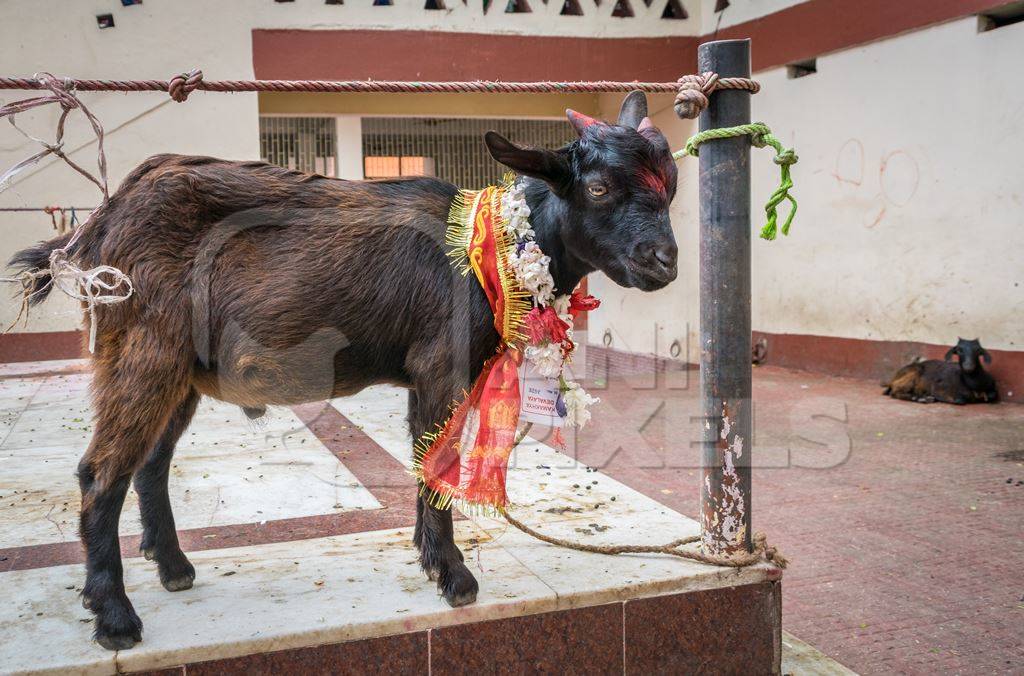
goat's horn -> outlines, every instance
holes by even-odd
[[[599,120],[578,112],[571,109],[566,109],[566,114],[569,121],[576,131],[581,137],[586,129],[594,125],[603,125],[604,123]]]

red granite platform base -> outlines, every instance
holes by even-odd
[[[771,581],[748,585],[644,598],[616,603],[474,623],[461,624],[412,633],[189,664],[146,674],[233,674],[278,676],[283,673],[322,674],[364,674],[369,672],[395,674],[556,674],[779,674],[781,654],[781,581]]]

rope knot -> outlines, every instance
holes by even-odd
[[[684,75],[677,81],[680,85],[675,100],[674,107],[678,117],[686,119],[694,119],[709,106],[709,96],[717,87],[720,79],[717,73],[710,72],[697,75]]]
[[[186,101],[190,93],[196,89],[202,82],[203,78],[202,70],[194,69],[188,72],[177,75],[171,78],[168,83],[168,93],[173,100],[180,103]]]
[[[707,107],[709,103],[709,95],[718,90],[741,90],[756,94],[760,89],[760,84],[749,78],[732,77],[722,78],[715,72],[706,72],[699,75],[686,75],[678,79],[679,88],[674,104],[676,113],[680,118],[693,119],[699,116]]]
[[[763,554],[765,560],[781,569],[785,569],[788,564],[788,559],[775,547],[768,544],[766,535],[762,532],[755,532],[753,540],[753,548],[755,553],[760,552]]]
[[[79,102],[73,93],[74,87],[74,82],[69,78],[65,78],[61,80],[49,73],[38,73],[33,77],[43,87],[50,90],[54,99],[65,111],[69,111],[79,107]]]
[[[773,158],[774,162],[779,165],[792,165],[798,162],[798,157],[793,149],[789,148],[784,150]]]

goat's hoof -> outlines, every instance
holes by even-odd
[[[147,548],[140,548],[140,552],[147,561],[153,561],[155,554],[155,547],[149,547]]]
[[[194,567],[180,551],[171,557],[174,563],[169,564],[159,563],[159,569],[161,584],[168,591],[173,592],[191,589],[196,575]]]
[[[443,597],[448,604],[453,607],[461,607],[475,602],[479,589],[478,583],[467,567],[461,563],[451,565],[447,575],[442,576],[439,587]]]
[[[172,592],[187,590],[193,587],[195,575],[185,575],[175,578],[165,580],[161,579],[161,584],[167,591]]]
[[[440,571],[436,568],[432,568],[426,569],[424,571],[428,579],[428,580],[436,582],[439,580],[440,575]]]
[[[111,604],[101,613],[96,616],[94,638],[102,647],[108,650],[124,650],[129,649],[142,640],[142,622],[126,599],[123,603]]]

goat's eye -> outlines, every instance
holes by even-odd
[[[599,197],[606,195],[608,191],[606,186],[601,184],[593,184],[588,186],[588,190],[591,195]]]

